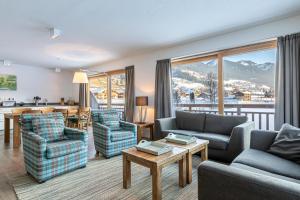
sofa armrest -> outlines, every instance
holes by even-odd
[[[239,199],[248,200],[265,199],[280,200],[284,199],[289,200],[293,200],[300,199],[300,189],[299,191],[300,184],[265,175],[252,172],[242,169],[213,162],[209,161],[206,161],[199,165],[198,172],[198,199],[203,199],[216,200],[220,199],[227,200]]]
[[[233,128],[230,139],[228,147],[228,151],[230,151],[232,155],[232,159],[233,159],[240,153],[245,149],[249,148],[250,146],[250,140],[251,132],[255,127],[255,126],[254,122],[250,121],[248,121]]]
[[[28,154],[33,155],[39,158],[42,158],[46,150],[47,140],[38,135],[32,132],[24,132],[26,133],[22,133],[23,145],[24,152],[25,156]]]
[[[67,138],[76,140],[80,140],[84,142],[87,146],[88,142],[88,135],[87,131],[77,129],[73,128],[65,127],[64,131],[64,135],[68,137]]]
[[[250,148],[256,149],[259,150],[264,151],[268,150],[271,145],[276,137],[278,133],[277,131],[273,131],[259,130],[253,130],[251,133],[251,139]]]
[[[177,129],[176,124],[176,118],[174,117],[169,117],[171,118],[166,118],[156,119],[155,121],[158,126],[158,127],[160,131],[169,130]]]
[[[137,125],[133,123],[122,121],[120,121],[120,125],[123,130],[131,131],[132,132],[136,134],[137,132]]]

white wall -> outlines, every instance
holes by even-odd
[[[154,109],[153,111],[154,101],[155,73],[156,61],[162,59],[178,57],[196,54],[230,48],[244,45],[258,42],[266,40],[287,34],[300,32],[300,15],[288,18],[270,23],[265,24],[229,33],[193,42],[164,49],[141,55],[130,57],[107,63],[101,65],[96,67],[92,67],[92,70],[103,72],[115,69],[119,69],[129,65],[135,65],[135,78],[136,96],[145,95],[149,96],[150,105],[148,115],[148,120],[153,120],[154,116]]]
[[[69,71],[64,71],[57,73],[52,69],[20,65],[13,65],[9,66],[0,66],[0,74],[9,74],[17,76],[17,91],[0,90],[0,96],[1,100],[10,98],[14,98],[18,102],[22,101],[28,103],[33,102],[33,96],[41,96],[42,100],[46,98],[50,102],[59,102],[61,97],[64,97],[66,101],[71,97],[78,101],[78,86],[72,84],[73,72]]]

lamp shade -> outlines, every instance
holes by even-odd
[[[80,72],[75,72],[74,75],[73,79],[73,83],[88,83],[88,78],[86,72],[78,71]]]
[[[137,97],[136,98],[136,106],[148,106],[148,96],[139,96]]]

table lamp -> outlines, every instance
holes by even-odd
[[[144,124],[145,122],[145,121],[147,113],[148,100],[148,96],[137,96],[136,99],[136,106],[139,107],[139,122],[137,123]],[[145,110],[144,108],[145,106]]]

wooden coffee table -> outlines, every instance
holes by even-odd
[[[201,160],[204,161],[208,159],[208,147],[209,141],[207,140],[197,139],[195,143],[193,143],[186,145],[176,144],[178,143],[167,142],[166,139],[162,139],[158,141],[161,142],[162,142],[175,147],[184,148],[188,150],[187,154],[186,154],[187,176],[186,174],[187,182],[188,184],[192,183],[192,155],[199,152],[201,153]]]
[[[123,188],[130,188],[131,184],[131,161],[138,164],[149,168],[152,176],[152,200],[159,200],[162,198],[161,183],[161,172],[162,168],[172,163],[178,161],[179,165],[179,186],[183,188],[186,184],[186,155],[188,152],[188,150],[184,148],[174,147],[172,151],[158,156],[153,155],[139,151],[135,147],[122,151],[123,159]]]

